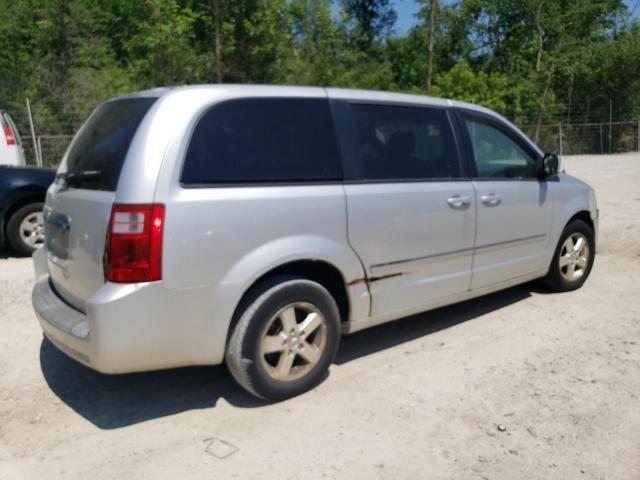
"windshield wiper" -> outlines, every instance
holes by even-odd
[[[65,174],[63,178],[69,186],[75,186],[85,181],[96,181],[100,179],[101,175],[101,170],[83,170],[81,171],[73,172],[69,172]]]

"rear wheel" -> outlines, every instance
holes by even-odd
[[[298,395],[313,388],[325,378],[329,367],[335,357],[340,339],[340,328],[339,311],[335,301],[328,291],[318,283],[304,279],[289,277],[279,277],[264,284],[252,292],[252,299],[242,314],[232,333],[226,352],[227,366],[238,383],[252,394],[265,399],[280,400]]]
[[[593,231],[589,225],[581,220],[575,220],[568,224],[563,231],[553,257],[548,274],[545,278],[545,283],[550,287],[559,291],[570,291],[581,287],[589,276],[595,256],[595,241]]]
[[[15,252],[21,255],[31,255],[36,249],[44,244],[44,237],[43,202],[36,202],[24,206],[20,208],[11,216],[7,225],[6,233],[8,242]]]

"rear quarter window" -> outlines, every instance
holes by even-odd
[[[201,117],[194,130],[188,147],[181,177],[181,183],[190,185],[327,181],[342,179],[342,169],[333,127],[329,105],[326,99],[253,98],[227,101],[214,106]]]
[[[125,158],[133,138],[139,126],[146,114],[158,98],[142,98],[120,99],[106,102],[96,109],[81,129],[71,145],[67,155],[67,175],[76,174],[72,187],[95,190],[115,191]],[[83,177],[85,172],[91,172],[96,174]]]

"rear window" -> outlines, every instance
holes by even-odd
[[[123,164],[131,142],[142,120],[157,98],[136,98],[110,101],[103,104],[91,115],[74,140],[68,153],[67,160],[67,178],[73,178],[73,182],[68,181],[71,187],[95,190],[115,191]]]
[[[323,99],[264,98],[233,100],[216,105],[205,113],[195,127],[187,152],[181,179],[183,184],[195,184],[297,182],[341,180],[342,176],[341,162],[334,133],[328,101]]]

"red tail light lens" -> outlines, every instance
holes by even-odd
[[[17,145],[16,144],[15,138],[12,129],[7,126],[8,127],[3,127],[4,134],[6,141],[7,146]]]
[[[104,260],[104,267],[105,277],[107,281],[118,283],[129,283],[161,280],[162,243],[164,216],[164,206],[157,204],[132,205],[128,204],[113,204],[107,235]]]

